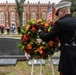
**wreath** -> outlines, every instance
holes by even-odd
[[[51,31],[52,27],[54,26],[54,22],[52,20],[49,24],[46,20],[39,19],[36,21],[32,19],[26,24],[26,25],[21,27],[21,34],[20,35],[21,41],[18,45],[19,48],[29,55],[30,55],[30,58],[38,58],[36,59],[40,58],[47,59],[48,57],[48,55],[53,55],[54,51],[57,49],[58,51],[59,45],[58,47],[59,41],[59,40],[60,39],[56,38],[53,40],[51,40],[48,42],[47,43],[42,41],[39,37],[39,32],[38,32],[40,28],[43,29],[44,32],[47,33],[50,31]]]

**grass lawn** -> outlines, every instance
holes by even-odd
[[[0,66],[0,75],[31,75],[31,66],[29,66],[27,61],[18,61],[16,65],[14,66]],[[48,62],[42,67],[43,71],[43,75],[52,75],[51,66],[49,62]],[[40,68],[41,67],[37,65],[37,66],[34,67],[34,75],[39,75]],[[55,75],[59,75],[59,72],[57,70],[58,66],[54,66],[55,71]]]

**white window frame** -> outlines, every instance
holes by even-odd
[[[42,19],[45,20],[46,20],[46,13],[44,11],[42,14]]]
[[[0,24],[5,24],[5,17],[4,12],[0,12]]]
[[[10,18],[11,23],[14,23],[15,25],[15,14],[16,13],[12,12],[11,11]]]
[[[23,22],[23,25],[27,24],[26,23],[26,15],[24,11],[23,14],[23,20],[22,18]]]
[[[36,13],[34,12],[32,12],[31,17],[32,20],[33,18],[36,22]]]

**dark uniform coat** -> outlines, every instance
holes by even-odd
[[[55,24],[52,30],[48,33],[41,32],[39,36],[40,36],[41,39],[47,42],[51,40],[56,37],[59,37],[61,44],[61,52],[59,66],[59,71],[63,73],[70,73],[74,74],[72,73],[76,74],[76,47],[73,49],[70,48],[68,49],[64,47],[64,43],[65,43],[71,39],[74,34],[74,33],[76,29],[76,18],[74,18],[70,15],[72,14],[68,14],[66,15],[62,18],[55,22]]]

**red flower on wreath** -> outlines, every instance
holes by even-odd
[[[30,37],[30,35],[27,35],[25,34],[22,40],[23,43],[28,41]]]
[[[52,22],[50,22],[51,26],[54,26],[54,22],[50,21]]]

